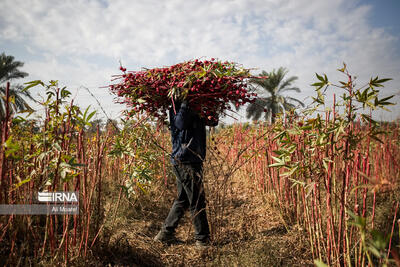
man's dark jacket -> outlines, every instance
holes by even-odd
[[[182,103],[175,103],[175,111],[171,107],[169,111],[172,145],[171,163],[175,165],[181,163],[185,164],[192,163],[202,163],[206,155],[206,125],[211,126],[217,126],[218,121],[214,122],[200,118],[198,114],[191,110],[187,103],[185,101]]]

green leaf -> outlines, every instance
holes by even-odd
[[[391,78],[386,78],[378,80],[377,79],[376,83],[382,83],[392,80]]]
[[[62,149],[59,143],[53,143],[53,147],[58,151],[61,151]]]
[[[323,77],[319,75],[318,74],[317,72],[316,75],[317,77],[320,81],[325,82]]]
[[[40,85],[45,86],[43,82],[40,80],[34,80],[36,81],[32,81],[24,83],[25,84],[27,84],[27,86],[21,91],[24,92],[31,88],[32,87],[36,86],[40,84]]]
[[[291,180],[293,184],[292,183],[292,188],[298,185],[302,186],[303,188],[306,184],[307,183],[298,180],[292,179],[294,178],[289,178],[290,182]]]
[[[341,72],[345,72],[346,68],[347,67],[345,63],[343,61],[343,68],[339,69],[336,69]]]
[[[321,87],[325,84],[322,82],[317,82],[312,84],[310,85],[312,86],[317,87]]]
[[[61,90],[61,98],[65,98],[72,94],[70,91],[66,90],[66,87],[63,87]]]
[[[289,171],[282,174],[281,175],[282,177],[291,176],[293,175],[298,168],[298,166],[297,166],[293,168],[289,170]]]
[[[62,179],[65,179],[67,174],[67,169],[62,169],[60,175]]]
[[[394,95],[392,95],[381,99],[378,101],[379,105],[394,105],[394,103],[388,102],[386,101],[394,97]]]
[[[91,120],[90,119],[96,114],[96,111],[93,111],[93,112],[89,114],[86,120],[87,122]]]
[[[285,129],[284,131],[282,131],[277,135],[272,139],[275,140],[276,140],[282,137],[286,134],[286,133]]]
[[[387,82],[385,81],[393,80],[389,78],[379,79],[378,76],[373,79],[371,77],[369,84],[369,85],[371,88],[376,87],[383,87],[382,83]]]
[[[267,167],[276,167],[283,166],[287,163],[284,162],[284,160],[282,160],[279,158],[272,156],[272,158],[277,162],[272,164],[271,164]]]
[[[390,234],[385,235],[381,232],[375,229],[371,231],[372,238],[371,245],[377,249],[381,251],[385,251],[387,245],[390,239]]]
[[[38,160],[41,161],[50,153],[48,150],[47,152],[43,152],[38,156]]]
[[[32,176],[28,178],[23,180],[20,182],[14,185],[17,189],[18,188],[24,184],[30,182],[32,178]]]
[[[273,150],[274,153],[278,155],[282,155],[284,152],[281,150]]]
[[[15,126],[16,125],[23,122],[27,121],[26,119],[20,116],[18,116],[14,118],[13,117],[12,122]]]
[[[366,122],[368,122],[372,124],[372,125],[376,125],[377,123],[376,121],[372,119],[370,115],[362,114],[361,113],[361,118]]]
[[[324,104],[323,100],[320,100],[322,99],[312,97],[313,101],[320,104]]]
[[[327,83],[328,83],[328,78],[326,74],[324,74],[324,82]]]
[[[11,135],[6,141],[4,144],[4,147],[7,148],[5,152],[6,157],[13,156],[15,152],[16,152],[20,149],[20,145],[16,142],[13,142],[13,139]]]
[[[381,256],[380,252],[374,247],[372,246],[370,246],[366,249],[371,252],[373,253],[371,254],[373,254],[378,258],[382,257]]]
[[[366,218],[359,216],[348,210],[347,212],[353,219],[354,220],[348,223],[352,225],[353,225],[361,229],[362,230],[364,230],[366,226]]]

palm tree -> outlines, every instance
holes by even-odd
[[[296,108],[295,102],[300,105],[305,106],[302,102],[292,97],[282,95],[283,92],[293,91],[300,92],[300,88],[292,86],[293,82],[299,78],[295,76],[289,77],[288,79],[284,80],[285,75],[289,72],[286,68],[280,67],[276,72],[275,68],[272,72],[268,73],[264,71],[258,76],[263,77],[269,77],[267,78],[254,78],[250,80],[250,83],[256,86],[255,88],[259,90],[264,90],[270,95],[266,96],[262,94],[265,92],[261,92],[261,93],[254,103],[249,104],[246,110],[247,115],[247,119],[253,118],[253,120],[259,120],[264,112],[265,121],[269,119],[274,124],[276,115],[281,112],[285,113],[285,112]]]
[[[29,75],[28,73],[20,71],[19,68],[23,67],[24,63],[19,61],[15,61],[13,56],[8,56],[3,52],[0,56],[0,95],[5,96],[6,94],[6,88],[5,83],[14,79],[23,78]],[[9,93],[10,99],[9,103],[11,108],[11,112],[17,112],[25,110],[33,110],[28,104],[23,97],[26,97],[34,101],[35,101],[29,93],[29,92],[23,90],[24,87],[20,85],[14,85],[10,86]],[[5,116],[5,97],[1,97],[0,100],[0,119],[3,119]]]

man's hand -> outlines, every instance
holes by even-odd
[[[218,125],[218,120],[219,122],[218,116],[208,116],[206,120],[205,119],[205,124],[208,126],[214,127]]]

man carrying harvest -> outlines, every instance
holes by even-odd
[[[203,164],[206,154],[206,125],[211,126],[215,126],[219,123],[217,119],[203,119],[189,107],[189,103],[186,100],[181,103],[178,102],[169,109],[170,127],[172,143],[172,148],[171,161],[176,178],[177,186],[177,196],[161,229],[154,239],[154,240],[166,243],[176,242],[176,239],[174,234],[180,220],[188,208],[191,213],[195,232],[196,246],[201,247],[207,246],[209,242],[209,227],[205,210],[206,204],[203,182]]]
[[[175,241],[174,232],[186,209],[191,210],[195,231],[196,244],[202,246],[208,243],[209,237],[209,230],[205,207],[205,197],[202,180],[203,174],[203,163],[206,153],[206,125],[214,126],[218,124],[217,115],[231,109],[231,104],[238,107],[247,103],[253,103],[256,99],[256,93],[250,93],[248,89],[248,79],[253,77],[250,73],[250,69],[246,69],[234,62],[223,62],[211,57],[211,60],[191,60],[168,67],[141,70],[128,72],[121,66],[122,75],[117,75],[117,83],[110,85],[110,90],[120,98],[124,98],[118,103],[125,103],[133,107],[133,114],[145,112],[163,121],[169,108],[173,149],[171,158],[174,172],[177,178],[177,187],[178,195],[160,231],[154,239],[164,242]],[[171,108],[171,99],[186,99],[190,101],[190,108],[187,102],[177,103]]]

